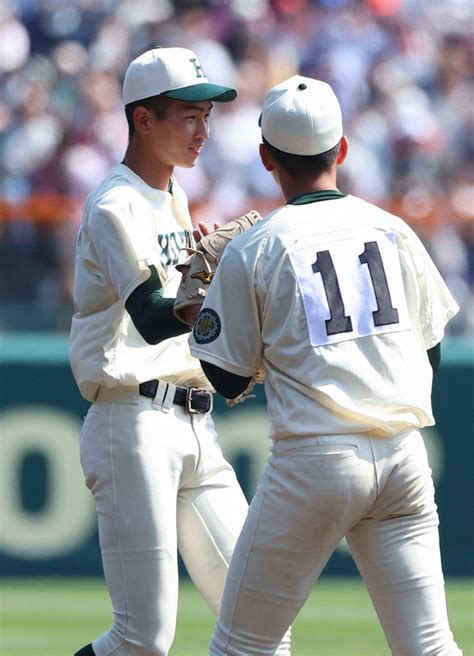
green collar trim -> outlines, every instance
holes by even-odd
[[[287,204],[296,205],[300,205],[323,201],[328,200],[341,199],[347,196],[341,192],[337,190],[323,190],[325,191],[311,192],[302,194],[295,197],[288,201]]]

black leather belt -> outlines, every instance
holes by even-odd
[[[192,413],[206,414],[212,410],[213,402],[212,394],[207,391],[194,388],[186,388],[176,387],[173,403],[184,407],[188,413]],[[159,384],[158,380],[151,380],[139,384],[139,393],[144,396],[150,398],[155,398]]]

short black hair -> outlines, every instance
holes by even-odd
[[[171,99],[161,95],[155,95],[150,97],[132,102],[125,106],[125,113],[127,121],[129,133],[129,140],[133,137],[135,130],[133,119],[134,110],[138,107],[143,107],[153,112],[157,119],[164,119]]]
[[[274,158],[285,170],[289,174],[293,177],[301,175],[312,175],[317,177],[331,169],[337,158],[339,152],[341,140],[329,150],[319,154],[311,156],[292,154],[282,151],[271,145],[262,135],[262,141],[267,147]]]

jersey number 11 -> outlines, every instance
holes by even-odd
[[[325,320],[327,336],[343,333],[352,332],[353,328],[351,317],[346,314],[339,283],[333,261],[329,250],[324,250],[316,253],[317,260],[311,265],[314,273],[320,273],[330,312],[330,318]],[[383,263],[377,241],[364,242],[364,250],[359,256],[360,265],[367,265],[378,309],[372,312],[374,326],[382,326],[399,323],[399,315],[397,309],[393,307]]]

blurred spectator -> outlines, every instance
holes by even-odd
[[[474,123],[472,104],[474,38],[472,32],[474,8],[470,0],[418,0],[159,0],[74,0],[2,0],[0,11],[0,330],[42,329],[67,330],[70,316],[74,241],[85,197],[126,150],[127,131],[121,99],[121,80],[128,61],[153,45],[193,47],[211,78],[238,86],[239,101],[214,109],[211,126],[213,136],[194,170],[177,170],[189,192],[194,221],[226,221],[253,206],[265,214],[282,201],[278,189],[260,163],[258,153],[260,103],[269,87],[296,72],[327,80],[340,96],[351,149],[340,180],[343,190],[382,204],[407,220],[423,239],[462,308],[450,332],[474,334]]]

